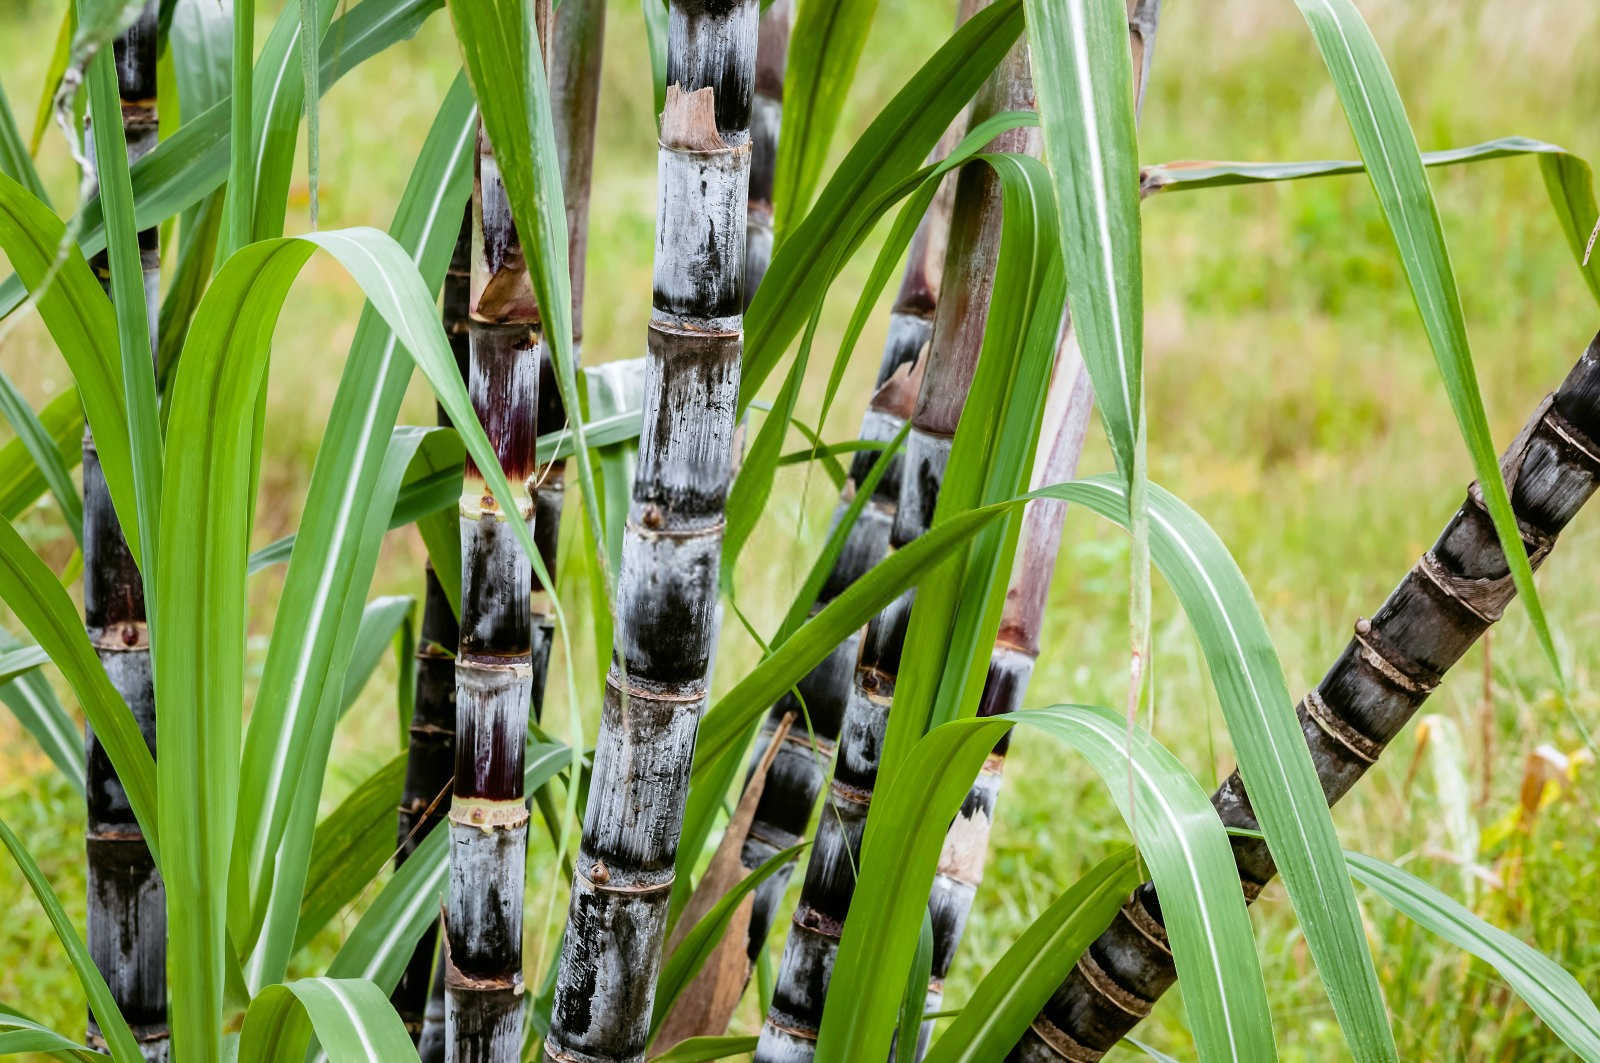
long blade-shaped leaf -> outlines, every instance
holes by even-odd
[[[364,598],[366,582],[357,578],[356,557],[361,553],[386,449],[411,373],[411,364],[379,313],[370,307],[363,313],[325,430],[268,651],[257,702],[246,739],[238,828],[240,845],[231,870],[230,924],[237,948],[252,952],[278,875],[271,873],[289,820],[297,783],[307,757],[320,764],[326,751],[311,751],[318,709],[330,684],[337,692],[344,674],[333,665],[345,662],[354,633],[343,621],[352,594]],[[439,112],[397,213],[394,231],[435,288],[442,278],[455,238],[455,222],[468,189],[468,164],[474,127],[472,101],[464,81],[459,78]],[[282,979],[276,964],[269,964],[263,982]],[[288,942],[279,940],[274,951],[286,961]],[[303,852],[311,841],[307,836],[296,843]],[[379,534],[389,518],[385,503]],[[321,733],[331,736],[331,719]]]
[[[95,117],[94,136],[95,166],[100,198],[107,217],[107,255],[110,271],[109,284],[117,325],[117,340],[120,353],[123,405],[127,412],[138,534],[144,550],[141,572],[144,579],[146,608],[154,629],[159,630],[159,602],[151,564],[159,521],[162,474],[162,438],[157,405],[154,358],[138,235],[133,222],[133,199],[119,93],[112,52],[103,48],[91,63],[87,75],[91,114]],[[128,525],[127,514],[118,512],[122,525]]]
[[[313,1032],[322,1050],[333,1063],[368,1063],[375,1060],[391,1061],[418,1060],[417,1050],[384,991],[372,982],[359,979],[309,978],[269,987],[252,1000],[239,1036],[238,1063],[302,1063]]]
[[[1346,856],[1351,874],[1419,925],[1494,967],[1516,992],[1576,1054],[1590,1063],[1600,1060],[1600,1009],[1571,975],[1551,959],[1510,934],[1482,920],[1466,908],[1419,879],[1391,865],[1351,851]]]
[[[0,88],[0,172],[18,181],[34,196],[44,202],[49,203],[49,198],[40,179],[27,146],[23,140],[8,101]]]
[[[397,807],[401,797],[407,761],[403,753],[391,759],[356,787],[334,811],[317,823],[296,932],[295,949],[300,948],[375,878],[396,848]]]
[[[0,515],[14,520],[49,488],[45,474],[32,454],[30,444],[18,437],[0,448]],[[83,422],[82,406],[75,391],[70,388],[51,399],[38,413],[37,418],[60,459],[69,470],[81,461]]]
[[[1396,244],[1450,401],[1514,581],[1554,674],[1561,680],[1560,663],[1498,463],[1477,380],[1458,291],[1436,205],[1405,110],[1387,66],[1364,20],[1350,0],[1296,0],[1327,66]],[[1358,1016],[1340,1014],[1348,1034]]]
[[[878,5],[878,0],[809,0],[799,6],[784,71],[783,149],[777,153],[773,192],[775,235],[781,241],[794,222],[804,215],[820,175]]]
[[[82,546],[82,498],[71,478],[69,464],[49,432],[7,375],[0,371],[0,413],[11,426],[17,437],[17,443],[22,447],[54,497],[70,530]]]
[[[888,1049],[905,969],[911,958],[945,830],[995,740],[1016,723],[1034,726],[1072,745],[1101,776],[1124,818],[1138,827],[1142,853],[1156,881],[1200,1059],[1265,1060],[1276,1058],[1265,990],[1227,836],[1201,787],[1176,759],[1139,728],[1130,735],[1121,717],[1105,709],[1060,706],[993,719],[956,721],[933,730],[920,741],[908,765],[879,788],[862,844],[861,873],[833,970],[818,1045],[819,1057],[851,1061],[882,1059]]]

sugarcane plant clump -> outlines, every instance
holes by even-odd
[[[1523,137],[1422,154],[1383,56],[1352,0],[1296,0],[1360,152],[1356,161],[1149,164],[1137,139],[1160,13],[1158,0],[962,0],[942,41],[911,57],[938,13],[832,0],[647,0],[622,28],[650,57],[606,68],[605,0],[406,0],[282,4],[261,36],[254,2],[74,3],[62,21],[35,128],[0,98],[0,411],[15,434],[0,449],[0,698],[78,795],[61,823],[31,776],[0,814],[0,836],[89,1004],[24,968],[0,998],[0,1053],[191,1063],[277,1060],[608,1063],[703,1060],[1100,1060],[1181,981],[1187,1053],[1205,1061],[1336,1051],[1381,1062],[1430,1039],[1412,981],[1435,952],[1379,953],[1377,901],[1484,962],[1469,971],[1523,1028],[1495,1042],[1600,1061],[1600,1011],[1580,978],[1485,918],[1477,836],[1453,855],[1466,902],[1349,846],[1331,816],[1488,629],[1517,607],[1565,693],[1559,726],[1591,743],[1581,642],[1548,621],[1533,576],[1600,484],[1600,335],[1498,457],[1427,167],[1534,154],[1564,239],[1597,301],[1593,171],[1566,148]],[[1210,188],[1366,172],[1401,267],[1358,282],[1406,281],[1476,479],[1442,533],[1298,704],[1247,579],[1206,519],[1149,475],[1180,442],[1145,378],[1184,367],[1211,402],[1245,403],[1236,375],[1169,326],[1145,358],[1143,201]],[[352,198],[340,79],[370,83],[365,61],[421,33],[453,33],[455,50],[413,46],[402,102],[451,75],[385,232],[356,224],[403,134],[383,128]],[[1045,731],[1057,821],[1093,819],[1066,797],[1098,777],[1137,847],[1053,855],[1089,870],[1042,895],[1005,889],[1046,838],[990,858],[995,824],[1037,813],[1000,789],[1011,751],[1034,751]],[[1191,666],[1152,635],[1153,569],[1182,610],[1227,729],[1225,744],[1175,747],[1166,678]],[[1051,587],[1093,588],[1068,559],[1118,557],[1114,605],[1056,641]],[[297,278],[312,256],[365,300],[345,353],[328,357],[332,326]],[[1286,1011],[1261,962],[1288,919],[1312,1006]],[[317,435],[305,498],[284,498],[285,392]],[[974,933],[1004,891],[1032,921],[995,957]],[[1577,756],[1522,795],[1517,836],[1585,769]],[[627,187],[629,148],[656,167],[653,240]],[[48,845],[86,811],[82,894]],[[304,334],[339,380],[325,412],[293,345]],[[83,201],[54,203],[49,154],[66,144]],[[1239,765],[1209,797],[1191,770],[1221,747]],[[1094,419],[1105,428],[1107,474],[1078,475]],[[1285,915],[1253,930],[1246,910],[1277,880]],[[1111,683],[1087,653],[1105,624],[1119,649]],[[1193,63],[1182,28],[1163,32],[1163,70]],[[1127,552],[1086,539],[1098,518],[1127,532]],[[404,594],[384,591],[400,540],[410,543]],[[34,334],[47,334],[66,374],[33,365]],[[403,424],[408,392],[427,387],[426,424]],[[1267,444],[1241,431],[1226,446],[1250,460]],[[1498,674],[1486,667],[1484,717],[1493,731]],[[1585,868],[1586,837],[1570,837],[1561,854]],[[1105,686],[1117,708],[1077,703]]]

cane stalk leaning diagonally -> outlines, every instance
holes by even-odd
[[[807,829],[838,739],[861,638],[859,631],[839,645],[790,692],[776,702],[764,723],[751,760],[752,773],[786,715],[796,718],[769,769],[741,858],[742,867],[753,872],[775,853],[799,843]],[[939,190],[912,238],[903,277],[892,311],[875,390],[864,416],[859,438],[887,444],[897,437],[913,410],[938,301],[955,181],[947,181]],[[812,616],[885,556],[900,492],[902,457],[896,454],[880,477],[866,506],[862,509],[811,609]],[[790,862],[755,889],[749,931],[749,955],[752,965],[763,949],[795,864]],[[836,513],[841,517],[874,465],[877,453],[865,450],[855,457]],[[941,158],[962,128],[959,120],[940,144]]]
[[[669,11],[666,102],[661,119],[654,292],[642,434],[617,592],[617,635],[604,703],[546,1053],[553,1059],[643,1059],[698,721],[704,707],[741,357],[746,204],[750,161],[749,135],[759,11],[757,0],[674,0]]]
[[[414,709],[409,728],[406,775],[398,819],[398,846],[395,862],[398,868],[445,817],[444,797],[454,773],[455,741],[455,653],[460,641],[460,627],[448,597],[431,563],[425,563],[423,615],[415,653]],[[390,998],[417,1044],[424,1063],[442,1063],[445,1053],[443,951],[435,961],[437,926],[424,934]],[[464,378],[469,360],[468,316],[472,216],[470,204],[464,213],[458,238],[442,287],[442,317],[444,328]],[[449,418],[440,408],[437,422],[448,426]]]
[[[456,755],[450,819],[450,871],[446,910],[446,1037],[449,1058],[464,1063],[516,1063],[522,1043],[522,920],[527,814],[524,801],[523,762],[532,689],[531,566],[509,524],[534,519],[529,483],[536,470],[535,446],[542,320],[492,145],[480,127],[470,271],[468,388],[475,412],[516,495],[511,514],[500,508],[471,459],[466,464],[460,515],[462,565],[460,642],[456,659]],[[548,55],[550,4],[541,0],[535,13],[541,55]]]
[[[1436,541],[1372,617],[1357,620],[1354,636],[1326,675],[1296,709],[1327,800],[1333,804],[1350,790],[1426,700],[1446,672],[1503,613],[1516,589],[1476,483],[1466,499]],[[1135,1026],[1176,979],[1155,889],[1147,882],[1134,892],[1113,922],[1087,950],[1010,1055],[1016,1061],[1095,1061]],[[1535,566],[1547,557],[1560,533],[1600,484],[1600,338],[1598,334],[1554,395],[1544,401],[1500,460],[1525,546]],[[1246,897],[1253,900],[1277,871],[1264,841],[1236,836],[1231,842]],[[1260,829],[1237,771],[1213,795],[1212,802],[1226,827]]]
[[[91,728],[87,732],[86,792],[89,804],[86,833],[88,946],[148,1060],[166,1060],[168,1052],[166,989],[166,897],[156,866],[110,761]],[[83,446],[83,541],[85,622],[88,634],[115,688],[129,706],[154,753],[155,704],[142,576],[129,550],[111,500],[92,435],[85,431]],[[156,144],[157,10],[152,0],[113,45],[122,119],[130,163],[152,149]],[[138,234],[148,320],[153,331],[159,316],[159,232],[152,228]],[[109,289],[110,266],[103,251],[91,263]],[[105,1049],[91,1015],[90,1044]]]
[[[779,968],[773,1000],[762,1031],[756,1059],[762,1063],[785,1063],[812,1058],[833,960],[853,890],[856,865],[912,599],[910,591],[873,619],[863,635],[841,728],[834,778],[820,821],[802,892]],[[1002,207],[999,180],[987,166],[965,167],[957,181],[947,255],[926,365],[913,412],[898,501],[889,540],[891,548],[902,548],[927,529],[932,517],[945,462],[973,376],[987,319],[1000,240]],[[1002,111],[1032,110],[1034,101],[1025,43],[1019,42],[981,89],[971,109],[974,124]],[[1000,135],[988,150],[1038,154],[1040,138],[1035,127],[1022,127]]]
[[[773,189],[781,127],[784,82],[789,38],[793,19],[794,0],[773,0],[762,15],[759,23],[755,78],[755,92],[751,121],[751,167],[747,203],[745,267],[745,300],[747,308],[769,265],[773,249]]]
[[[1060,499],[1038,499],[1026,505],[1014,566],[978,711],[981,716],[1001,715],[1020,709],[1040,649],[1039,638],[1068,505]],[[995,747],[948,832],[931,893],[929,911],[933,934],[932,976],[925,1006],[928,1013],[940,1010],[944,985],[981,880],[1010,733]],[[1064,323],[1031,486],[1037,488],[1074,478],[1093,403],[1092,387],[1068,321]],[[1129,37],[1134,59],[1136,113],[1146,90],[1161,0],[1128,0]],[[917,1058],[925,1052],[932,1029],[932,1022],[922,1025]]]

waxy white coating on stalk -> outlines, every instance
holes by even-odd
[[[741,349],[746,206],[750,160],[749,131],[759,10],[757,0],[673,0],[668,20],[668,90],[660,128],[656,250],[642,432],[617,588],[616,635],[545,1052],[554,1060],[643,1060],[696,732],[706,698],[726,495],[730,478]]]

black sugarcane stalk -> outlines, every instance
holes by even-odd
[[[792,712],[795,720],[770,767],[746,842],[741,849],[741,865],[752,872],[774,854],[798,843],[806,832],[835,749],[861,639],[860,631],[853,633],[798,683],[797,690],[778,699],[765,721],[751,761],[752,773],[784,718]],[[863,419],[860,439],[887,444],[895,438],[911,415],[922,378],[944,264],[954,184],[951,180],[941,188],[913,236],[901,285],[893,307],[875,391]],[[863,507],[810,611],[813,616],[886,556],[900,493],[901,456],[895,455],[880,478],[868,503]],[[794,867],[793,860],[764,881],[755,891],[749,929],[748,954],[753,965],[765,944]],[[835,514],[840,519],[876,461],[877,453],[863,450],[854,459]],[[953,141],[959,125],[944,140]]]
[[[909,591],[872,620],[862,638],[841,726],[835,771],[778,973],[774,995],[755,1056],[758,1063],[796,1063],[813,1057],[833,962],[853,891],[861,838],[873,790],[912,599]],[[905,546],[929,528],[955,430],[974,375],[988,313],[1000,243],[1002,204],[1000,183],[988,166],[963,168],[957,181],[948,249],[925,370],[914,407],[889,544],[894,550]],[[1033,109],[1034,97],[1025,44],[1019,43],[980,91],[972,107],[973,124],[1004,111]],[[1025,128],[1004,132],[988,150],[1037,154],[1040,147],[1037,129]]]
[[[424,564],[425,593],[420,635],[415,652],[415,691],[413,717],[409,727],[407,771],[398,818],[398,847],[394,865],[398,868],[445,817],[455,758],[455,652],[460,640],[460,625],[431,564]],[[423,1063],[442,1063],[445,1056],[443,954],[436,955],[438,924],[423,934],[390,999],[416,1042]],[[442,290],[442,322],[463,378],[467,375],[470,353],[468,319],[472,209],[467,205]],[[451,422],[441,407],[437,413],[438,423],[447,427]]]
[[[530,483],[535,476],[542,320],[493,146],[480,126],[473,204],[474,219],[470,269],[468,389],[472,404],[514,494],[509,513],[488,490],[481,471],[467,458],[460,512],[462,571],[460,639],[455,663],[456,745],[450,820],[450,870],[445,913],[446,1056],[455,1063],[519,1063],[524,1009],[522,962],[523,897],[528,813],[524,798],[523,766],[533,685],[532,567],[510,524],[535,520]],[[541,55],[549,55],[550,4],[543,0],[534,9]]]
[[[1040,650],[1039,640],[1068,504],[1058,499],[1037,499],[1026,505],[1014,566],[978,710],[980,716],[1003,715],[1020,709]],[[929,912],[933,935],[932,968],[925,1009],[928,1014],[941,1010],[944,986],[982,878],[1010,735],[1008,731],[986,761],[947,834],[930,895]],[[1031,486],[1037,488],[1074,478],[1092,410],[1093,392],[1069,321],[1064,320]],[[1136,109],[1146,90],[1161,0],[1128,0],[1128,23],[1133,62]],[[920,1027],[917,1059],[926,1054],[934,1027],[932,1020]]]
[[[1358,619],[1352,639],[1319,684],[1298,705],[1297,714],[1327,800],[1335,804],[1367,772],[1456,662],[1499,619],[1516,594],[1505,559],[1476,483],[1441,535],[1372,617]],[[1155,889],[1148,881],[1136,890],[1104,933],[1091,945],[1007,1058],[1028,1063],[1065,1060],[1086,1063],[1099,1059],[1141,1020],[1177,978]],[[1500,460],[1529,560],[1537,567],[1554,547],[1556,538],[1600,485],[1600,338],[1598,334],[1555,393],[1542,403]],[[1277,871],[1264,841],[1235,836],[1231,841],[1246,899],[1253,900]],[[1219,787],[1211,800],[1226,827],[1260,830],[1237,771]]]
[[[91,728],[86,728],[86,770],[87,944],[146,1060],[166,1061],[169,1049],[166,991],[166,894],[152,857],[107,754]],[[85,627],[111,682],[129,706],[153,755],[155,751],[155,705],[143,585],[114,510],[92,436],[86,430],[83,443],[83,542]],[[133,163],[154,147],[157,139],[157,9],[152,0],[113,45],[128,159]],[[159,307],[159,231],[153,227],[138,233],[153,364]],[[91,262],[110,292],[109,259],[103,251]],[[104,1052],[106,1045],[91,1014],[88,1026],[88,1043]]]
[[[774,217],[773,190],[782,119],[783,91],[789,39],[793,20],[794,0],[773,0],[760,18],[756,59],[755,90],[751,122],[752,159],[747,202],[745,269],[745,301],[748,306],[769,266],[774,245]]]
[[[561,960],[546,1054],[556,1060],[639,1060],[644,1056],[698,720],[706,702],[726,496],[730,478],[740,365],[751,116],[759,10],[757,0],[674,0],[669,9],[666,100],[659,135],[658,222],[642,434],[617,590],[617,629]]]

